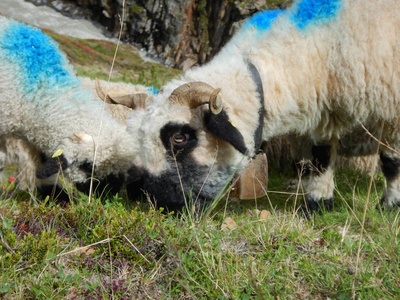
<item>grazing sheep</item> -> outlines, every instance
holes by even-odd
[[[0,139],[3,149],[7,148],[4,143],[8,138],[16,148],[9,146],[9,150],[18,156],[19,170],[28,168],[25,174],[29,174],[24,180],[25,188],[30,189],[35,185],[36,178],[31,174],[36,174],[38,179],[47,179],[61,172],[67,180],[73,182],[79,190],[88,192],[93,165],[95,163],[94,178],[99,179],[98,188],[108,187],[112,192],[116,192],[123,183],[135,160],[134,154],[137,147],[136,143],[130,139],[124,122],[115,118],[105,109],[105,105],[91,88],[82,83],[80,79],[74,75],[73,69],[55,43],[38,29],[0,16],[0,101],[2,109],[0,111]],[[63,153],[56,157],[52,157],[59,148]],[[40,155],[30,155],[37,151]],[[16,153],[23,150],[27,153]]]
[[[388,207],[400,205],[400,155],[397,151],[400,141],[400,2],[395,0],[301,0],[287,10],[268,11],[257,14],[247,21],[226,46],[206,65],[186,71],[181,78],[167,83],[145,110],[133,114],[127,125],[134,140],[140,144],[145,189],[155,196],[160,205],[176,207],[184,205],[186,195],[190,195],[193,202],[212,199],[224,188],[234,172],[246,166],[257,153],[261,143],[278,136],[292,135],[305,136],[311,139],[315,168],[307,188],[306,208],[317,210],[323,205],[331,209],[334,189],[333,172],[338,143],[344,140],[353,141],[356,133],[365,128],[373,135],[381,139],[387,146],[380,145],[380,156],[387,186],[383,199]],[[369,150],[368,154],[376,153],[377,143],[369,142],[373,147],[360,147],[364,141],[359,140],[355,150]]]
[[[23,138],[8,137],[0,142],[0,173],[6,163],[17,165],[16,175],[17,189],[21,190],[25,190],[33,194],[35,187],[44,195],[53,194],[55,198],[59,199],[61,195],[66,197],[59,188],[62,185],[58,179],[56,174],[46,179],[36,179],[36,170],[40,169],[42,164],[41,152]],[[121,82],[109,82],[101,80],[93,80],[86,77],[81,78],[83,86],[88,87],[95,93],[102,99],[115,98],[128,95],[135,96],[141,95],[147,100],[156,90],[152,88]],[[140,179],[136,173],[134,167],[128,171],[128,174],[134,174],[134,177],[127,175],[126,182],[128,189],[128,193],[134,200],[141,192]],[[106,109],[111,113],[112,117],[124,123],[132,109],[126,106],[106,103]]]

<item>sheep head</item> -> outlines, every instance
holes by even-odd
[[[60,151],[57,151],[54,155],[48,154],[43,157],[43,163],[36,173],[37,178],[43,180],[47,180],[53,177],[57,182],[60,175],[63,179],[61,181],[63,185],[68,182],[74,184],[79,191],[89,194],[90,187],[94,193],[100,194],[109,192],[113,194],[118,192],[124,182],[129,163],[132,163],[132,157],[126,160],[118,147],[119,140],[109,136],[104,138],[101,136],[96,137],[84,132],[75,132],[69,137],[64,139],[60,145]],[[112,159],[119,156],[119,160]],[[93,177],[93,184],[90,182]]]
[[[205,124],[208,130],[210,131],[220,138],[228,142],[244,155],[248,151],[244,143],[242,135],[240,133],[230,121],[228,116],[224,110],[223,112],[223,107],[222,100],[219,94],[221,90],[220,88],[214,88],[208,84],[203,82],[191,82],[180,86],[173,91],[169,97],[168,100],[174,103],[186,106],[191,109],[196,108],[207,103],[209,111],[205,113]]]
[[[137,136],[137,142],[141,148],[140,152],[143,171],[143,188],[153,195],[159,205],[172,209],[182,207],[185,202],[202,205],[213,199],[222,191],[228,187],[236,174],[240,174],[240,179],[237,183],[240,197],[255,198],[263,194],[259,191],[255,194],[243,192],[247,181],[245,172],[240,172],[248,165],[255,153],[254,135],[256,130],[259,110],[259,100],[254,95],[256,89],[250,86],[249,92],[237,92],[230,90],[224,90],[204,82],[196,81],[182,84],[181,81],[173,81],[162,89],[147,106],[143,113],[141,125],[128,125],[128,130],[133,127],[132,134]],[[237,110],[225,101],[233,97],[246,100],[248,104],[241,103],[244,115],[235,115]],[[266,179],[261,179],[262,185],[264,191]],[[133,111],[131,116],[135,115],[139,111]],[[135,123],[135,118],[131,117],[131,121]],[[247,174],[254,173],[250,170]]]

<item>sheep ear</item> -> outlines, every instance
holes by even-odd
[[[61,170],[65,169],[68,165],[68,161],[67,160],[63,154],[59,155],[61,156],[53,157],[51,158],[46,160],[43,165],[36,173],[36,177],[39,179],[45,179],[57,173]]]
[[[87,143],[93,143],[93,137],[90,135],[83,132],[77,132],[73,133],[73,134],[78,141],[81,141]]]
[[[235,196],[241,199],[253,199],[260,198],[266,195],[266,190],[268,179],[268,163],[266,155],[264,153],[260,153],[242,170],[238,176],[238,179],[232,189],[231,195]]]
[[[248,154],[248,149],[244,143],[244,139],[242,135],[235,126],[231,123],[227,114],[224,109],[219,113],[214,115],[211,111],[206,111],[204,117],[204,122],[207,129],[218,137],[225,141],[229,143],[239,151],[243,154]]]

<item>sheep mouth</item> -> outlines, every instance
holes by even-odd
[[[142,176],[143,189],[150,195],[150,199],[159,207],[163,207],[170,211],[174,210],[179,211],[184,207],[202,209],[208,206],[218,195],[223,189],[227,187],[226,180],[222,179],[222,173],[217,173],[221,177],[217,179],[211,180],[209,167],[201,166],[191,163],[190,166],[186,165],[185,168],[179,168],[179,172],[175,169],[170,170],[156,176],[144,171]]]
[[[190,207],[193,206],[204,206],[213,198],[208,195],[204,195],[198,188],[184,184],[181,186],[175,173],[171,172],[167,172],[159,176],[152,176],[147,174],[143,176],[143,189],[149,194],[151,199],[157,207],[162,207],[169,211],[181,211],[186,206]]]
[[[91,184],[91,178],[89,178],[84,181],[80,181],[74,182],[75,185],[78,190],[86,194],[89,194],[91,186],[94,195],[99,196],[110,195],[114,195],[119,192],[124,182],[124,176],[121,174],[112,174],[112,173],[101,179],[93,178],[93,184]]]

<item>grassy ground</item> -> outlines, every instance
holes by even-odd
[[[296,211],[303,197],[287,190],[288,176],[270,173],[268,197],[252,201],[223,198],[204,218],[196,218],[188,211],[179,216],[154,210],[148,201],[129,202],[123,192],[116,197],[90,200],[82,194],[66,207],[61,207],[47,200],[38,200],[26,194],[13,191],[13,183],[3,182],[0,206],[0,298],[7,299],[242,299],[396,299],[400,293],[399,242],[400,223],[398,211],[383,211],[376,209],[383,187],[383,177],[377,174],[371,182],[368,176],[349,171],[338,172],[334,211],[306,220]],[[112,44],[93,41],[86,41],[56,37],[60,41],[80,74],[106,78],[112,56]],[[177,72],[130,57],[129,47],[126,54],[121,54],[121,69],[116,68],[117,79],[136,80],[138,72],[143,80],[137,82],[159,87]],[[87,67],[88,62],[96,67]],[[125,73],[122,69],[133,70]]]
[[[134,203],[127,201],[123,194],[109,199],[95,199],[89,202],[88,197],[81,195],[72,205],[61,207],[46,201],[37,201],[20,193],[4,192],[0,204],[0,297],[7,299],[329,299],[351,299],[354,294],[357,299],[395,299],[400,293],[399,270],[399,213],[376,210],[383,182],[379,175],[374,178],[372,191],[368,195],[369,179],[364,175],[347,171],[338,173],[335,210],[306,220],[295,211],[302,199],[291,192],[283,193],[288,177],[271,174],[268,197],[254,201],[248,201],[222,198],[216,208],[203,218],[195,218],[189,211],[180,216],[155,211],[146,201]],[[264,209],[271,213],[261,218],[257,214]]]

